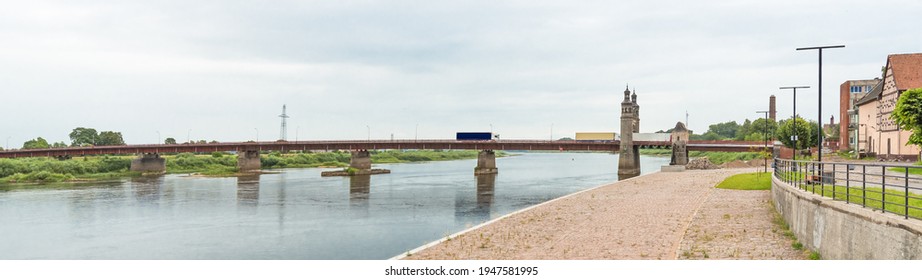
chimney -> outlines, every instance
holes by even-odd
[[[770,96],[769,113],[769,118],[773,121],[777,120],[776,119],[776,104],[775,106],[776,101],[776,97],[773,95]]]

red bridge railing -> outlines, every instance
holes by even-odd
[[[413,149],[474,150],[546,150],[569,151],[620,151],[620,141],[596,142],[571,141],[523,140],[459,141],[455,140],[328,140],[326,141],[286,141],[264,142],[238,142],[187,144],[142,144],[138,145],[73,147],[46,149],[14,150],[0,151],[0,158],[31,157],[49,157],[118,154],[171,153],[183,153],[187,152],[198,153],[241,151],[287,151],[310,150],[316,151],[343,150]],[[740,152],[754,151],[768,148],[761,142],[733,141],[690,141],[687,146],[690,151],[717,151]],[[672,144],[667,141],[635,141],[634,144],[643,148],[668,148]]]

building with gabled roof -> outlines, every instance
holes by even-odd
[[[857,119],[856,133],[859,140],[857,147],[860,153],[876,154],[878,158],[904,160],[919,160],[921,150],[918,146],[906,144],[912,132],[901,130],[890,117],[896,106],[898,98],[904,91],[917,88],[922,88],[922,53],[912,54],[893,54],[888,56],[882,79],[870,92],[856,102],[857,110],[854,115]]]

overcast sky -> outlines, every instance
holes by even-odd
[[[779,90],[778,86],[807,85],[813,88],[798,92],[797,113],[817,119],[817,51],[794,51],[798,47],[844,44],[847,48],[824,51],[823,122],[835,113],[838,122],[838,87],[844,80],[877,78],[888,54],[922,52],[922,33],[918,17],[922,12],[921,1],[619,1],[147,1],[9,1],[0,12],[0,139],[15,147],[36,136],[69,143],[68,134],[76,126],[121,132],[128,143],[152,143],[167,137],[233,141],[266,140],[279,139],[281,105],[288,105],[288,140],[351,139],[372,139],[414,138],[427,139],[452,139],[456,131],[489,131],[491,127],[505,139],[548,139],[573,136],[575,132],[618,131],[622,93],[627,83],[638,92],[642,133],[671,128],[689,112],[690,128],[701,134],[711,123],[758,118],[757,110],[767,110],[769,95],[777,95],[779,118],[792,115],[792,93]]]

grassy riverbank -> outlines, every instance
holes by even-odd
[[[725,189],[748,190],[770,190],[771,186],[771,179],[772,173],[755,172],[757,173],[746,173],[733,175],[727,178],[716,186],[718,188]]]
[[[137,172],[130,172],[129,169],[133,156],[91,156],[62,160],[47,158],[32,158],[0,159],[0,183],[84,181],[100,180],[136,176],[142,175]],[[213,176],[227,176],[237,173],[237,155],[217,152],[210,154],[199,154],[185,153],[173,155],[162,155],[166,160],[166,172],[171,174],[194,173]],[[284,154],[276,152],[261,155],[261,164],[264,169],[323,167],[344,167],[350,164],[351,152],[295,153]],[[418,150],[416,151],[371,151],[372,162],[377,164],[452,160],[477,158],[478,151],[455,150],[446,151]],[[498,151],[496,156],[506,156],[504,152]]]
[[[756,152],[715,152],[689,151],[689,158],[706,157],[714,164],[721,164],[737,160],[746,161],[760,158],[760,153]],[[672,151],[668,149],[640,149],[640,155],[657,156],[663,156],[667,157],[671,156]]]

